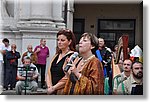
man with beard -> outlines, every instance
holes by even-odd
[[[143,95],[143,64],[140,62],[134,62],[132,65],[132,73],[128,79],[123,82],[123,84],[120,84],[117,91],[118,91],[118,94],[133,95]],[[124,90],[121,90],[122,89]]]

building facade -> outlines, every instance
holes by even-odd
[[[45,38],[47,41],[47,46],[49,47],[50,51],[50,57],[47,62],[50,62],[50,60],[55,53],[56,43],[56,34],[60,29],[68,27],[69,28],[72,26],[66,26],[67,22],[67,20],[65,23],[65,18],[66,18],[64,10],[66,10],[68,20],[69,23],[72,15],[70,12],[72,12],[70,9],[73,6],[69,5],[69,8],[66,9],[66,5],[67,1],[63,0],[57,0],[59,1],[51,0],[44,0],[40,1],[32,0],[2,0],[0,1],[1,7],[1,23],[0,28],[1,26],[0,35],[0,40],[2,40],[4,38],[8,38],[10,41],[10,43],[14,43],[17,45],[17,49],[21,54],[26,51],[27,45],[32,44],[33,46],[34,47],[40,44],[40,40],[41,38]],[[70,10],[68,12],[67,9],[69,9]],[[67,2],[71,4],[69,1]]]
[[[47,46],[49,47],[50,51],[50,57],[47,62],[49,63],[52,57],[55,53],[56,43],[56,34],[60,29],[65,28],[72,29],[75,34],[78,42],[82,33],[86,32],[90,32],[94,34],[98,37],[102,37],[106,40],[107,44],[111,47],[115,45],[121,35],[125,34],[129,34],[129,45],[132,49],[137,43],[143,49],[143,12],[143,4],[140,0],[134,3],[119,3],[113,2],[115,3],[106,2],[106,3],[102,0],[104,2],[95,2],[97,3],[89,2],[78,2],[78,0],[37,0],[39,1],[33,0],[0,0],[1,17],[1,21],[0,28],[1,26],[0,35],[0,41],[4,38],[10,39],[10,43],[14,43],[17,45],[17,49],[21,54],[25,52],[28,44],[32,44],[34,47],[40,43],[40,38],[46,38],[47,42]]]
[[[135,45],[139,45],[142,49],[143,47],[143,2],[139,0],[134,2],[132,0],[130,1],[119,2],[114,0],[107,2],[107,0],[105,1],[101,0],[98,2],[82,2],[75,3],[74,8],[74,14],[73,19],[74,17],[73,25],[74,23],[73,30],[74,32],[79,39],[80,37],[80,35],[84,32],[90,32],[94,34],[98,37],[100,37],[104,38],[107,46],[112,48],[114,45],[118,43],[119,37],[123,35],[123,34],[127,34],[129,37],[129,47],[132,49]]]

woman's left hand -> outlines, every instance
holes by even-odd
[[[72,68],[71,66],[70,71],[76,75],[77,77],[79,73],[79,70],[74,66],[76,65],[72,64]]]

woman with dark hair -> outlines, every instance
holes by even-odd
[[[57,47],[55,56],[54,56],[48,69],[48,72],[46,76],[46,81],[48,89],[48,94],[61,94],[61,90],[64,88],[67,78],[66,79],[65,74],[63,70],[63,67],[66,66],[67,62],[67,60],[66,59],[70,57],[73,54],[75,50],[75,45],[76,45],[75,41],[75,37],[72,31],[67,29],[65,30],[60,30],[57,34]]]
[[[104,81],[103,68],[101,63],[95,56],[92,52],[93,49],[97,47],[98,47],[98,40],[96,36],[90,33],[84,33],[81,37],[80,41],[79,42],[79,53],[81,57],[82,58],[74,59],[76,60],[72,63],[74,64],[70,64],[71,67],[66,74],[68,77],[67,81],[65,85],[64,92],[65,95],[71,94],[72,95],[95,95],[104,94]]]

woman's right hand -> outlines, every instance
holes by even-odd
[[[49,87],[48,87],[47,91],[47,95],[48,93],[49,95],[53,93],[55,90],[53,86]]]
[[[67,60],[67,64],[69,66],[70,66],[69,70],[66,72],[65,73],[67,77],[69,77],[73,69],[76,73],[76,68],[77,70],[76,66],[75,66],[79,59],[79,57],[77,57],[73,62],[69,63],[68,62],[70,62],[70,58],[65,59]]]

